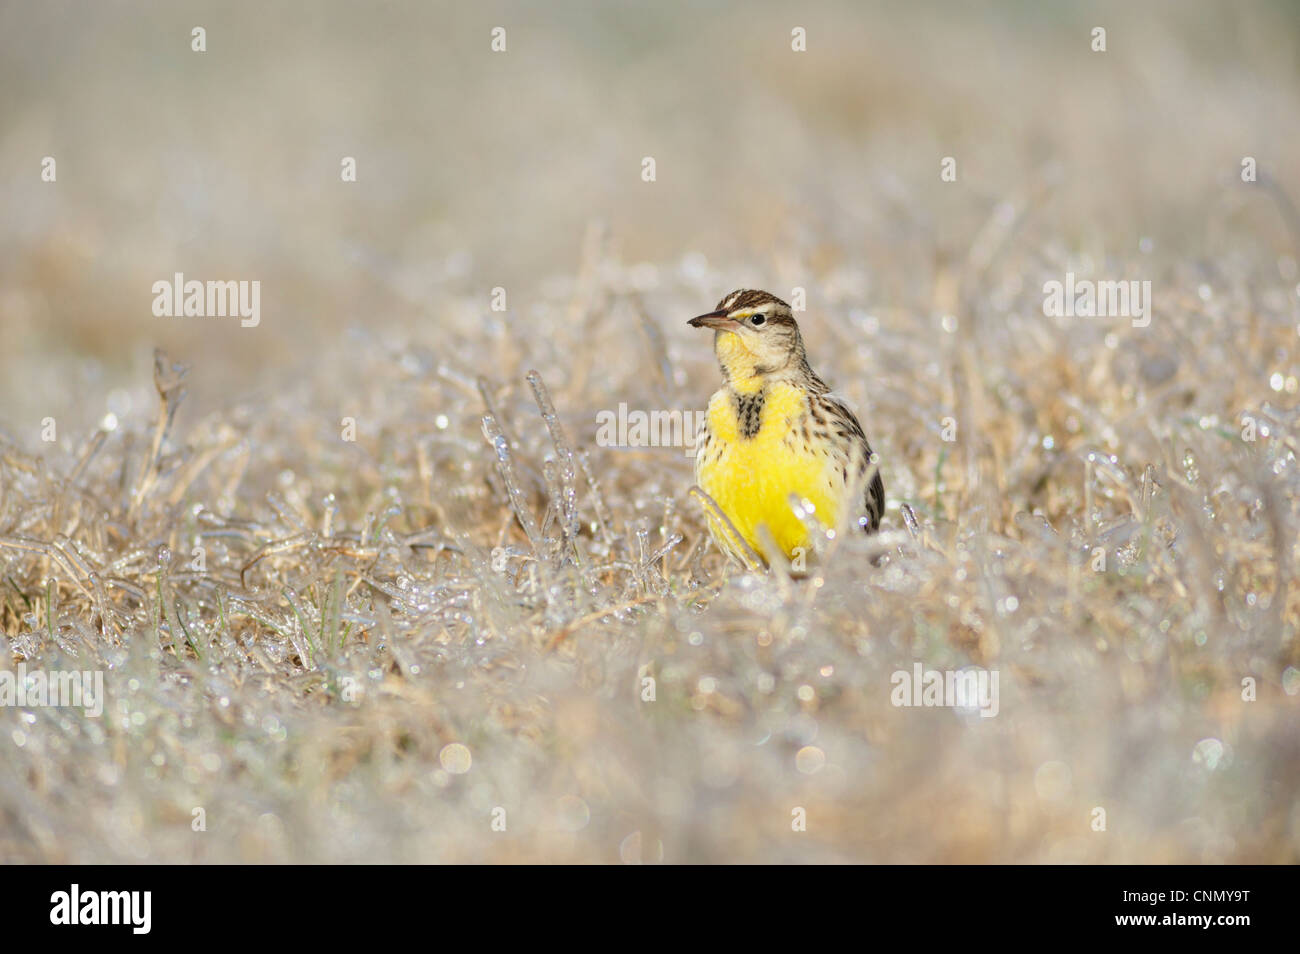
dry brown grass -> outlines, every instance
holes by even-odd
[[[832,5],[808,13],[815,49],[740,86],[697,57],[729,39],[743,50],[786,49],[786,16],[766,10],[651,19],[656,43],[619,59],[620,31],[573,16],[573,35],[504,10],[519,55],[505,73],[466,54],[434,64],[347,13],[257,66],[271,90],[248,122],[280,117],[289,127],[253,175],[224,138],[155,176],[127,162],[111,202],[75,176],[49,207],[27,196],[5,241],[6,410],[0,444],[0,619],[10,667],[104,669],[109,700],[102,720],[73,709],[0,708],[0,858],[9,861],[761,861],[1294,862],[1300,858],[1300,696],[1298,248],[1285,195],[1299,196],[1297,134],[1262,117],[1296,114],[1294,21],[1263,4],[1230,35],[1211,15],[1105,7],[1110,59],[1075,54],[1083,21],[973,12],[964,19]],[[595,447],[600,409],[700,409],[717,378],[706,344],[683,321],[739,285],[809,289],[805,334],[816,366],[857,408],[882,459],[890,510],[880,537],[843,539],[809,577],[739,573],[703,542],[688,458],[678,449]],[[150,319],[142,288],[180,268],[197,276],[263,278],[273,305],[259,330]],[[934,670],[981,666],[1000,672],[999,716],[890,705],[890,674],[920,661]],[[1065,274],[1152,281],[1152,324],[1044,317],[1042,285]],[[349,148],[383,155],[391,180],[358,200],[295,184],[303,161]],[[374,105],[399,88],[409,117],[430,96],[466,148],[429,169],[424,121],[390,122]],[[126,212],[154,187],[178,191],[179,170],[210,169],[186,187],[197,204],[151,234]],[[787,132],[752,160],[722,170],[700,134],[745,143],[775,122]],[[163,104],[195,97],[228,119],[222,85],[194,79],[185,60]],[[88,118],[77,142],[153,156],[150,137],[129,122],[110,143]],[[350,98],[332,95],[330,57],[351,50],[369,69]],[[268,207],[223,208],[231,168],[243,170]],[[156,342],[192,369],[182,383],[163,358],[154,392],[140,357]],[[39,99],[0,153],[39,151]],[[406,10],[406,22],[479,37],[478,21]],[[335,104],[361,147],[313,127]],[[559,414],[553,434],[526,374],[535,368]],[[1236,179],[1241,155],[1258,153],[1267,183]],[[960,155],[959,183],[938,183],[938,156]],[[660,182],[635,179],[644,153],[660,154]],[[34,420],[58,418],[60,443],[42,446]],[[486,289],[505,283],[511,311],[489,312]],[[161,391],[176,419],[155,449]],[[501,430],[505,461],[485,436],[484,415]],[[217,250],[193,265],[199,227]],[[106,406],[119,412],[115,430],[95,431]],[[915,508],[920,533],[904,528],[899,504]],[[791,831],[793,808],[807,809],[808,831]],[[341,418],[356,418],[357,441],[341,439]]]

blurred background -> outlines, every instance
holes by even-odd
[[[1219,253],[1205,223],[1247,154],[1282,179],[1300,167],[1300,8],[1289,2],[1005,3],[596,3],[276,2],[52,2],[0,6],[0,369],[6,384],[0,423],[16,439],[48,412],[88,427],[103,411],[68,385],[82,380],[100,392],[147,376],[153,346],[209,367],[191,401],[199,408],[270,385],[339,337],[344,326],[399,324],[434,344],[442,334],[474,332],[471,319],[454,328],[439,299],[462,293],[487,303],[490,288],[504,286],[521,326],[541,280],[575,270],[588,223],[603,222],[624,261],[674,264],[691,254],[725,270],[698,304],[709,305],[743,278],[817,286],[842,265],[864,270],[870,283],[857,297],[899,307],[930,308],[936,267],[964,253],[993,208],[1043,180],[1056,185],[1046,212],[1065,245],[1128,251],[1138,244],[1187,259]],[[178,271],[197,279],[261,279],[263,324],[154,318],[151,284]],[[1245,202],[1262,243],[1276,243],[1281,217]],[[958,159],[958,182],[939,181],[941,157]],[[58,184],[40,181],[42,157],[57,159]],[[341,157],[356,157],[358,182],[340,181]],[[661,316],[671,335],[688,339],[676,312]],[[507,52],[491,52],[491,29],[506,28]],[[192,27],[206,29],[207,53],[191,51]],[[1106,28],[1106,53],[1092,52],[1092,27]],[[791,51],[792,28],[806,29],[807,52]],[[644,156],[657,160],[657,182],[641,181]]]
[[[1292,2],[630,3],[60,2],[0,3],[0,609],[9,665],[108,669],[108,709],[102,722],[68,709],[0,710],[0,859],[35,861],[1289,861],[1300,859],[1296,702],[1300,695],[1300,381],[1300,6]],[[701,410],[718,379],[708,344],[684,322],[740,286],[809,294],[801,325],[816,367],[857,409],[882,461],[889,504],[883,536],[848,540],[812,581],[734,572],[706,547],[688,459],[676,448],[595,447],[595,413],[619,406]],[[890,673],[913,666],[1002,672],[1000,716],[890,705]],[[1151,326],[1045,316],[1041,288],[1065,275],[1153,282]],[[186,279],[261,281],[261,320],[153,317],[153,282]],[[155,446],[154,347],[193,367],[174,429]],[[523,376],[536,367],[590,473],[571,475]],[[576,499],[581,532],[567,540],[556,527]],[[512,498],[496,454],[511,457],[521,492]],[[659,681],[653,707],[634,693],[648,672]],[[809,831],[792,836],[791,805],[809,809]],[[487,827],[496,807],[510,811],[509,837]],[[340,415],[356,415],[358,440],[340,440]],[[365,687],[362,705],[340,697],[345,678]],[[209,810],[210,834],[190,829],[195,805]],[[1110,813],[1109,838],[1089,826],[1096,807]],[[60,422],[54,447],[40,440],[48,416]],[[489,310],[494,287],[507,289],[508,311]],[[343,157],[355,157],[358,182],[340,180]],[[57,183],[40,181],[45,156],[57,160]],[[487,411],[506,436],[484,441]]]

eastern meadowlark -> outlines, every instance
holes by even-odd
[[[808,528],[791,507],[792,493],[828,529],[852,520],[869,533],[878,529],[884,506],[884,489],[877,463],[857,418],[809,366],[803,342],[789,304],[762,290],[738,290],[723,298],[714,311],[689,320],[690,326],[714,329],[714,347],[725,385],[713,394],[696,443],[696,482],[715,502],[750,548],[770,563],[772,542],[789,558],[808,545]],[[711,535],[723,550],[743,559],[743,550],[720,522],[710,517]],[[858,487],[863,489],[862,499],[848,499]]]

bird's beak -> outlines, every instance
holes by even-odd
[[[740,324],[737,319],[729,318],[726,311],[715,311],[691,319],[688,323],[691,327],[702,328],[709,328],[719,330],[734,330]]]

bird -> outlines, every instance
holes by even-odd
[[[748,564],[744,548],[735,539],[736,534],[769,566],[776,556],[772,544],[796,567],[809,552],[809,527],[792,508],[791,495],[828,530],[854,521],[867,534],[878,531],[886,502],[879,464],[855,415],[812,369],[790,304],[767,292],[743,288],[726,295],[711,312],[690,319],[689,326],[714,330],[714,350],[724,381],[711,397],[695,440],[695,481],[733,526],[735,533],[713,515],[708,515],[710,534],[721,550]],[[861,487],[862,498],[850,500]]]

